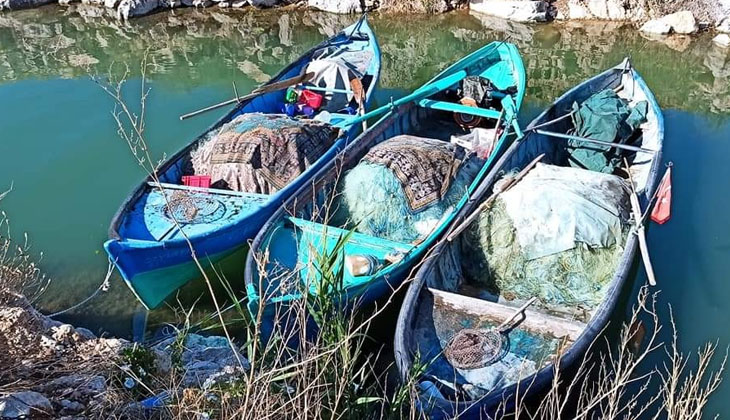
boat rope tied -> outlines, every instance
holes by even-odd
[[[110,287],[110,279],[112,274],[114,270],[114,266],[113,262],[110,257],[108,260],[108,266],[107,273],[103,281],[95,291],[89,296],[80,302],[66,309],[51,314],[47,317],[53,318],[57,316],[74,310],[84,305],[96,297],[99,293],[108,291]]]

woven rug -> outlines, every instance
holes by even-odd
[[[406,135],[402,135],[390,139],[372,148],[362,160],[369,162],[382,165],[388,168],[396,175],[402,186],[410,208],[414,212],[418,211],[443,198],[460,166],[463,158],[463,150],[450,143],[434,139]]]

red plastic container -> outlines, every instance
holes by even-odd
[[[198,175],[194,176],[182,176],[183,185],[193,187],[210,188],[211,182],[211,177],[207,175]]]
[[[306,90],[302,90],[299,97],[298,102],[299,104],[303,104],[307,105],[316,110],[320,108],[323,100],[323,96],[312,91]]]

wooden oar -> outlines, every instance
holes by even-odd
[[[180,120],[182,120],[228,105],[241,102],[253,98],[262,94],[279,90],[305,82],[309,81],[314,77],[314,73],[309,72],[298,76],[265,85],[254,90],[249,94],[242,97],[238,97],[195,111],[179,116]]]
[[[498,195],[499,194],[508,190],[525,176],[546,154],[541,154],[532,161],[521,171],[513,178],[508,178],[500,191],[496,192],[485,200],[483,203],[447,236],[447,241],[451,242],[473,222],[481,212],[488,208]]]
[[[534,132],[551,137],[579,141],[596,144],[604,146],[627,150],[635,152],[641,152],[655,154],[656,151],[640,147],[623,144],[604,141],[600,140],[577,136],[553,132],[538,129]]]
[[[634,218],[635,228],[634,232],[638,238],[641,255],[649,283],[652,286],[656,286],[656,281],[652,264],[651,263],[645,233],[645,225],[643,222],[643,213],[641,210],[637,192],[636,192],[627,159],[624,159],[624,161],[629,178],[631,189],[630,201]]]
[[[344,124],[347,126],[357,124],[379,115],[383,114],[392,109],[401,105],[428,97],[442,91],[459,82],[467,76],[465,69],[448,76],[420,88],[408,95],[349,121]]]

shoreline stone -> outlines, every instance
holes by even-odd
[[[471,0],[469,5],[470,11],[498,17],[509,20],[522,23],[531,22],[543,22],[548,20],[548,2],[541,0]]]

